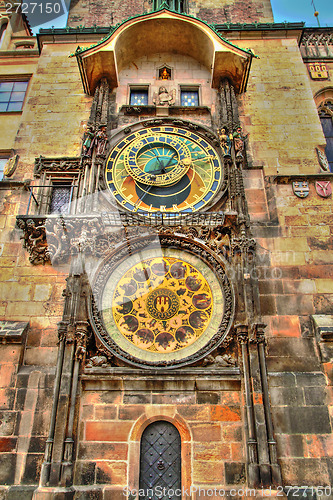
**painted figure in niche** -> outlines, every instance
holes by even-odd
[[[233,134],[233,138],[235,151],[236,159],[243,159],[244,147],[244,141],[247,137],[243,136],[242,129],[239,125],[239,128],[238,126]]]
[[[169,106],[174,104],[175,102],[176,91],[174,89],[169,92],[168,92],[166,88],[162,86],[161,88],[160,86],[158,93],[154,92],[153,103],[157,106]]]
[[[160,69],[159,78],[163,80],[167,80],[171,79],[171,71],[164,67],[161,71]]]
[[[90,126],[89,125],[85,133],[83,141],[83,145],[82,150],[83,156],[87,157],[91,157],[92,155],[92,147],[91,149],[93,138],[94,140],[94,127]]]
[[[224,157],[230,157],[231,153],[232,140],[233,136],[230,134],[228,134],[227,129],[223,127],[220,131],[219,135],[220,145],[224,155]]]
[[[108,140],[106,130],[106,126],[102,124],[99,128],[99,130],[96,135],[95,140],[96,154],[99,155],[104,155],[106,151],[106,148]]]

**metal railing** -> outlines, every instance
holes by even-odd
[[[152,213],[144,212],[140,212],[140,214],[133,214],[122,212],[102,212],[102,219],[105,226],[132,226],[130,225],[155,226],[214,226],[223,225],[225,218],[225,214],[222,212],[194,213],[164,212],[156,212]]]

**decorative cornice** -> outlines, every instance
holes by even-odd
[[[80,157],[61,157],[47,158],[40,155],[39,157],[35,159],[34,173],[35,177],[40,177],[42,172],[46,170],[48,171],[67,172],[79,171],[81,167],[80,164]]]
[[[217,254],[229,259],[232,247],[234,253],[237,247],[243,250],[254,247],[254,240],[234,237],[231,243],[229,233],[231,227],[237,228],[237,220],[233,214],[225,214],[221,212],[188,214],[165,214],[161,213],[147,214],[147,217],[120,212],[97,215],[85,215],[67,216],[51,215],[47,217],[35,216],[17,216],[17,227],[23,231],[24,248],[29,252],[29,259],[32,264],[39,264],[65,262],[72,255],[76,255],[80,252],[102,258],[109,251],[125,240],[129,242],[133,237],[154,235],[165,236],[180,235],[195,242],[201,242]]]

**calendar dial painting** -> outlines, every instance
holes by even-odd
[[[102,342],[118,355],[134,364],[144,364],[150,366],[168,366],[186,364],[210,343],[217,334],[226,309],[224,287],[212,269],[196,255],[177,248],[152,248],[132,254],[118,263],[116,256],[98,274],[97,278],[98,290],[95,294],[95,309],[93,313],[94,323],[101,334]],[[227,311],[228,318],[231,311]]]
[[[141,213],[154,212],[180,212],[191,213],[205,208],[213,199],[220,189],[223,175],[222,163],[216,151],[204,138],[193,132],[179,127],[160,126],[142,129],[124,138],[112,151],[109,157],[106,168],[106,180],[110,190],[117,201],[123,208],[133,212]]]
[[[116,287],[113,297],[113,318],[118,328],[124,337],[134,345],[146,351],[151,352],[171,353],[183,349],[197,340],[201,335],[210,322],[213,311],[213,301],[211,288],[201,272],[192,265],[182,260],[172,257],[158,257],[141,262],[131,267],[119,281]]]

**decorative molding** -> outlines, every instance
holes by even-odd
[[[18,216],[16,222],[17,227],[23,231],[23,236],[20,237],[24,240],[23,247],[29,252],[29,261],[33,264],[44,264],[50,262],[50,257],[46,235],[45,224],[45,217],[37,217],[29,218],[31,217]]]
[[[318,161],[322,170],[326,172],[330,172],[330,168],[325,152],[316,147],[316,151],[318,159]],[[333,115],[333,113],[331,114]],[[333,116],[331,117],[333,118]]]
[[[3,173],[5,177],[11,177],[14,173],[17,167],[19,156],[18,154],[15,155],[9,158],[5,165]]]
[[[311,316],[315,332],[316,338],[318,342],[333,342],[333,315],[313,315]]]
[[[29,325],[29,323],[27,322],[11,321],[7,321],[3,320],[5,321],[0,321],[0,344],[20,344],[24,343]]]
[[[17,216],[17,227],[23,231],[23,245],[30,255],[29,259],[32,264],[39,264],[64,262],[68,260],[70,256],[76,255],[80,252],[97,257],[101,257],[121,243],[143,235],[150,236],[166,236],[181,235],[192,241],[202,242],[211,250],[229,260],[238,252],[249,252],[255,250],[255,240],[242,234],[237,236],[237,214],[233,213],[225,214],[220,212],[189,214],[180,214],[175,217],[167,217],[162,213],[150,214],[146,217],[120,212],[97,215],[83,215],[71,216],[51,215],[47,217],[33,216]]]
[[[60,157],[48,158],[41,156],[35,159],[34,173],[35,177],[39,178],[44,171],[65,173],[69,172],[78,171],[81,169],[80,162],[80,158],[76,157]]]

